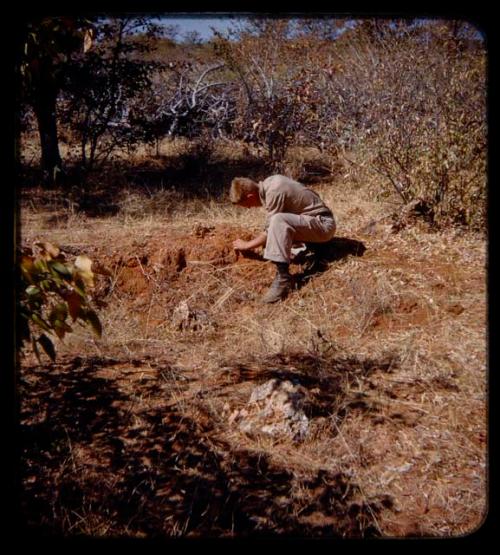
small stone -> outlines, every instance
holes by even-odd
[[[183,331],[199,331],[215,324],[211,321],[207,312],[203,310],[191,308],[185,299],[174,309],[171,320],[172,326],[176,329]]]

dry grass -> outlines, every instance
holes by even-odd
[[[362,241],[367,249],[363,256],[348,256],[329,264],[329,268],[278,305],[261,306],[257,298],[268,285],[273,271],[268,263],[254,259],[214,262],[215,250],[204,258],[187,256],[187,269],[164,281],[151,265],[152,253],[174,246],[214,248],[221,229],[259,231],[263,211],[237,209],[224,202],[187,198],[174,190],[162,189],[143,194],[128,188],[115,201],[120,210],[113,216],[91,217],[57,199],[42,205],[33,190],[22,200],[22,240],[27,243],[41,238],[85,252],[110,270],[100,312],[105,332],[99,341],[80,329],[59,346],[60,363],[42,374],[28,358],[23,364],[23,378],[45,388],[49,374],[60,375],[67,386],[79,390],[72,380],[75,356],[87,362],[89,380],[101,380],[104,388],[112,388],[122,419],[117,418],[114,433],[133,442],[143,438],[142,454],[149,462],[143,477],[127,478],[138,488],[151,487],[126,521],[119,506],[119,492],[130,495],[129,486],[111,468],[105,438],[68,436],[61,451],[68,455],[56,470],[40,469],[48,484],[71,483],[76,493],[67,500],[53,500],[53,517],[44,516],[58,532],[97,535],[147,535],[157,533],[172,535],[211,534],[202,517],[190,519],[181,511],[191,494],[162,482],[155,469],[163,468],[155,454],[166,452],[159,425],[146,417],[154,409],[161,418],[169,418],[169,410],[196,430],[219,465],[212,472],[234,477],[238,461],[253,454],[269,462],[269,476],[279,469],[288,476],[287,489],[276,486],[274,508],[278,512],[279,498],[297,529],[314,535],[328,526],[357,535],[338,515],[331,516],[321,504],[313,510],[314,489],[310,482],[322,472],[343,477],[357,493],[345,507],[347,516],[356,502],[364,508],[361,528],[382,536],[458,536],[472,532],[481,522],[486,510],[486,246],[482,236],[453,230],[431,232],[424,227],[411,226],[392,234],[388,217],[396,207],[394,199],[376,200],[340,174],[334,181],[313,186],[336,212],[339,236]],[[228,425],[228,415],[247,402],[253,387],[278,371],[306,377],[324,393],[320,414],[313,417],[310,434],[303,444],[249,437]],[[230,491],[247,515],[254,511],[254,524],[222,524],[214,519],[213,534],[222,535],[260,529],[289,534],[287,525],[260,509],[242,502],[250,483],[238,473],[239,489]],[[213,325],[194,331],[176,329],[171,320],[173,311],[181,300],[207,313]],[[180,483],[189,486],[193,474],[208,472],[204,455],[182,458],[196,448],[189,441],[180,460]],[[139,295],[123,286],[127,259],[149,257],[134,267],[146,284]],[[149,525],[143,509],[164,490],[173,497],[160,517],[152,516]],[[43,412],[44,398],[34,403],[36,388],[23,391],[26,422]],[[116,505],[103,504],[89,489],[101,480],[106,491],[118,491]],[[387,495],[394,501],[381,506],[373,501]],[[202,225],[208,230],[205,235],[193,232]],[[133,440],[134,425],[143,435]],[[37,456],[28,451],[27,458],[33,463]],[[175,436],[172,422],[166,428]]]

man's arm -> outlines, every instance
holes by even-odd
[[[235,250],[250,250],[266,244],[267,238],[267,232],[263,232],[253,239],[249,241],[245,241],[238,239],[233,242],[233,246]]]

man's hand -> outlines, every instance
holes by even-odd
[[[233,243],[233,248],[240,251],[249,250],[253,247],[249,245],[251,243],[240,239],[236,239]]]
[[[253,239],[249,241],[245,241],[241,239],[237,239],[233,242],[233,246],[235,250],[249,250],[254,249],[258,247],[266,245],[267,236],[267,232],[263,232]]]

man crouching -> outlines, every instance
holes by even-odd
[[[331,210],[326,206],[317,193],[290,178],[280,175],[273,175],[258,183],[248,178],[238,177],[231,180],[230,199],[233,204],[247,208],[264,206],[267,213],[264,231],[250,241],[238,239],[232,243],[235,250],[249,250],[265,245],[264,258],[273,262],[276,266],[276,276],[270,288],[261,300],[266,303],[272,303],[285,298],[291,290],[292,280],[289,270],[293,242],[320,243],[328,241],[335,235],[336,223]]]

